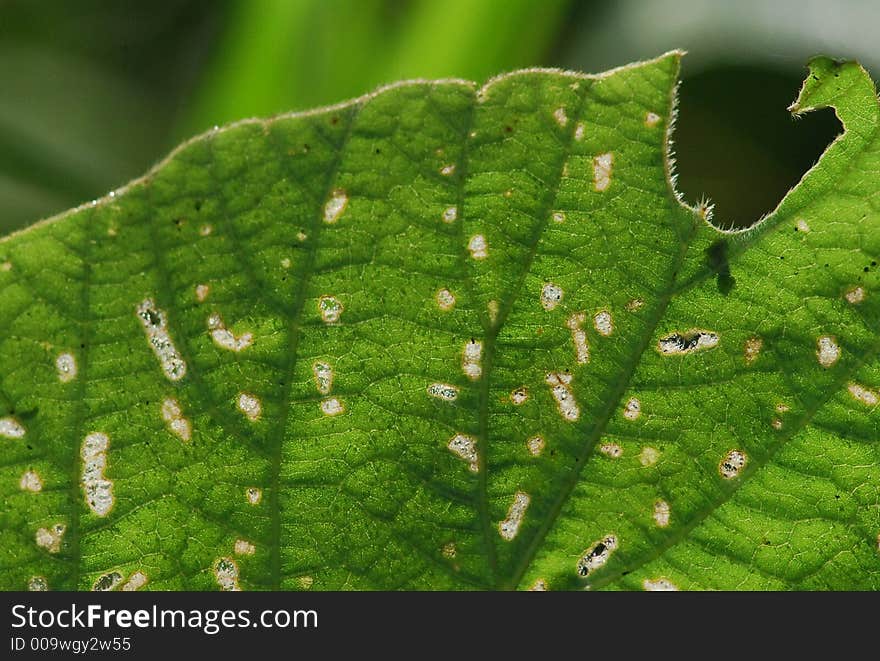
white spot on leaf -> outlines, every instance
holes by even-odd
[[[864,301],[865,297],[865,292],[864,288],[860,286],[855,287],[851,288],[845,293],[845,297],[847,301],[851,304],[858,304]]]
[[[204,302],[207,298],[209,294],[210,290],[209,286],[205,284],[198,284],[195,288],[195,297],[198,302]]]
[[[241,539],[236,539],[234,546],[234,553],[237,555],[253,555],[256,550],[255,546],[251,543],[245,540]]]
[[[485,238],[482,234],[478,234],[471,237],[468,244],[468,249],[470,252],[473,259],[481,260],[488,257],[488,244]]]
[[[28,584],[28,591],[35,592],[39,592],[48,591],[49,588],[47,579],[42,576],[34,576],[29,579]]]
[[[539,578],[533,583],[529,589],[529,591],[547,591],[547,583],[545,579]]]
[[[568,118],[565,110],[562,106],[553,111],[553,116],[556,121],[561,127],[565,127],[568,122]]]
[[[613,155],[610,151],[599,155],[593,159],[594,179],[594,186],[595,190],[600,192],[604,191],[610,186],[613,166]]]
[[[0,436],[11,439],[15,439],[22,438],[26,433],[24,428],[16,419],[9,417],[0,418]]]
[[[577,563],[576,567],[578,575],[585,577],[597,569],[606,564],[612,554],[617,548],[618,542],[615,535],[610,534],[594,544],[582,554]]]
[[[239,574],[239,568],[233,559],[226,557],[216,560],[213,570],[216,580],[223,591],[239,591],[240,589],[238,582]]]
[[[478,380],[482,374],[482,369],[481,360],[483,347],[481,342],[472,339],[465,344],[462,360],[462,370],[467,377],[472,380]]]
[[[190,421],[184,417],[179,402],[173,398],[166,398],[163,402],[161,408],[162,417],[171,432],[185,442],[191,440],[192,431]]]
[[[137,571],[130,576],[130,578],[121,586],[121,591],[125,592],[130,591],[135,591],[147,584],[148,578],[144,572]]]
[[[613,332],[613,322],[611,313],[605,310],[602,310],[595,314],[593,320],[596,331],[603,336],[610,336]]]
[[[438,306],[441,310],[446,311],[450,310],[455,306],[456,300],[451,291],[445,288],[438,291],[435,297]]]
[[[662,577],[655,579],[645,579],[642,584],[645,591],[677,591],[680,589],[667,579]]]
[[[650,111],[645,114],[645,125],[649,127],[653,127],[657,125],[661,118],[659,115]]]
[[[451,176],[455,171],[455,164],[449,164],[441,167],[440,173],[445,176]]]
[[[652,466],[659,460],[660,452],[656,449],[647,445],[642,450],[639,456],[639,460],[642,465],[646,467]]]
[[[71,353],[67,353],[66,352],[58,355],[55,362],[56,370],[59,381],[63,383],[68,383],[74,380],[77,374],[77,366],[75,358]]]
[[[312,366],[312,370],[317,391],[323,395],[329,394],[332,388],[333,378],[333,371],[330,365],[321,361],[315,361]]]
[[[658,527],[666,527],[669,525],[670,517],[670,512],[671,512],[669,504],[663,500],[659,500],[654,503],[653,516],[655,522]]]
[[[49,528],[39,528],[36,533],[35,538],[37,546],[44,549],[50,553],[54,554],[60,551],[66,527],[63,523],[57,523]]]
[[[612,443],[605,443],[600,446],[599,450],[604,454],[609,457],[614,459],[618,458],[623,454],[623,450],[618,444]]]
[[[527,441],[527,446],[528,450],[532,456],[539,456],[545,448],[545,441],[540,435],[531,437]]]
[[[801,219],[796,220],[796,224],[798,231],[805,233],[810,233],[811,229],[805,220]]]
[[[746,466],[748,459],[744,452],[734,449],[728,452],[719,464],[719,471],[722,477],[726,479],[732,479],[737,477]]]
[[[574,314],[567,319],[566,326],[570,329],[575,350],[575,356],[577,364],[585,364],[589,362],[589,347],[586,333],[582,327],[586,320],[586,314],[582,312]]]
[[[167,318],[164,312],[156,307],[152,299],[145,299],[137,308],[137,316],[141,322],[151,348],[158,359],[164,373],[169,380],[174,381],[182,379],[186,373],[187,366],[177,350],[167,330]]]
[[[106,453],[109,447],[109,438],[106,434],[98,432],[92,432],[85,437],[81,450],[81,457],[83,462],[81,482],[86,502],[91,510],[97,515],[102,517],[108,514],[114,503],[113,488],[113,483],[105,477],[104,473],[107,463]]]
[[[348,203],[348,196],[344,190],[338,189],[332,192],[330,197],[327,201],[324,208],[324,214],[323,218],[325,223],[331,224],[337,222],[339,218],[344,211]]]
[[[251,346],[253,342],[253,337],[251,333],[247,332],[237,338],[231,331],[227,329],[220,315],[215,313],[209,316],[207,324],[214,342],[220,348],[236,352],[239,352]]]
[[[685,333],[674,333],[659,340],[657,347],[658,351],[664,355],[683,355],[697,352],[713,348],[719,343],[719,336],[713,332],[701,330],[691,330]]]
[[[575,141],[582,141],[585,135],[585,125],[583,122],[579,122],[576,126],[574,134]]]
[[[835,338],[831,336],[820,336],[817,341],[817,349],[816,353],[818,361],[823,368],[829,368],[837,362],[840,356],[840,349]]]
[[[343,305],[335,296],[325,295],[319,298],[318,305],[318,309],[325,324],[334,324],[338,322],[344,309]]]
[[[39,475],[34,470],[27,470],[22,476],[19,483],[21,490],[37,493],[41,491],[43,487],[43,483]]]
[[[447,448],[454,454],[460,458],[468,462],[470,471],[475,473],[479,471],[479,460],[476,448],[476,441],[472,437],[461,434],[457,434],[447,443]]]
[[[199,234],[203,237],[207,237],[212,233],[213,229],[210,224],[206,224],[201,226],[199,230]]]
[[[564,295],[563,291],[559,286],[552,283],[547,283],[543,285],[541,292],[540,301],[542,306],[545,310],[550,311],[556,308],[561,301]]]
[[[556,211],[551,216],[553,221],[557,223],[563,223],[566,218],[564,212]]]
[[[637,419],[641,413],[641,405],[639,400],[633,397],[628,400],[624,408],[623,414],[626,419],[633,421]]]
[[[240,412],[252,421],[258,420],[261,414],[262,408],[261,401],[255,396],[245,392],[240,392],[237,398],[237,406]]]
[[[444,222],[448,223],[452,223],[456,220],[458,215],[458,211],[456,206],[452,206],[445,209],[442,216]]]
[[[326,399],[321,402],[321,409],[324,414],[331,417],[344,413],[344,404],[337,398],[334,397]]]
[[[517,535],[526,511],[530,502],[530,498],[528,494],[518,491],[515,495],[512,503],[509,508],[506,519],[502,521],[498,524],[499,533],[502,538],[507,541],[513,540]]]
[[[848,384],[848,391],[856,400],[868,406],[876,406],[880,401],[880,397],[877,392],[868,389],[857,383],[852,382]]]
[[[546,375],[545,382],[550,386],[552,394],[557,403],[558,410],[560,414],[564,419],[572,422],[577,420],[580,415],[579,407],[569,386],[572,380],[571,374],[560,372],[551,372]]]

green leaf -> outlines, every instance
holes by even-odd
[[[880,322],[877,96],[869,76],[857,64],[815,59],[793,112],[833,105],[846,130],[771,215],[745,233],[722,233],[710,225],[708,207],[689,208],[676,198],[668,150],[680,53],[597,75],[524,70],[477,85],[460,81],[403,83],[335,108],[232,125],[186,143],[145,177],[113,195],[0,241],[0,490],[0,585],[5,588],[227,589],[496,588],[880,588],[878,423]]]

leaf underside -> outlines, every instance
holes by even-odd
[[[599,589],[877,589],[880,585],[880,452],[877,405],[880,400],[880,216],[878,102],[872,81],[858,65],[816,58],[793,111],[834,106],[845,130],[774,212],[747,232],[723,233],[710,224],[706,206],[688,207],[674,194],[668,151],[680,52],[598,75],[523,70],[479,86],[459,80],[399,84],[334,108],[235,124],[189,141],[142,179],[109,196],[0,241],[0,586],[4,589]]]

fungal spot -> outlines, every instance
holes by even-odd
[[[556,308],[561,301],[564,295],[563,290],[558,286],[552,283],[547,283],[543,285],[541,292],[540,301],[542,306],[545,310],[550,311]]]
[[[283,269],[288,269],[291,267],[292,263],[290,259],[286,257],[281,260],[280,264]]]
[[[594,179],[594,187],[596,191],[601,192],[606,190],[610,186],[613,164],[613,155],[610,151],[599,155],[593,159]]]
[[[529,591],[547,591],[547,583],[545,579],[539,578],[533,583],[529,589]]]
[[[207,298],[209,294],[210,290],[209,286],[205,284],[198,284],[195,288],[195,297],[198,302],[204,302]]]
[[[492,300],[487,303],[487,312],[489,317],[490,323],[494,324],[497,320],[499,312],[499,305],[496,300]]]
[[[599,450],[604,454],[609,457],[614,459],[618,458],[622,455],[623,451],[621,447],[617,444],[613,443],[605,443],[600,446]]]
[[[582,327],[586,320],[586,314],[582,312],[571,315],[566,322],[566,326],[570,329],[575,350],[575,356],[577,364],[585,364],[589,362],[589,347],[586,333]]]
[[[601,540],[592,545],[590,548],[583,552],[576,565],[577,573],[582,577],[586,577],[597,569],[605,565],[614,551],[616,550],[618,542],[615,535],[607,535]]]
[[[456,300],[451,291],[445,288],[438,291],[435,296],[436,303],[441,310],[446,311],[450,310],[455,306]]]
[[[816,353],[818,361],[823,368],[829,368],[837,362],[840,356],[840,349],[834,337],[830,336],[820,336],[817,341],[817,349]]]
[[[75,379],[78,372],[75,358],[72,354],[64,352],[58,355],[55,362],[56,370],[59,381],[63,383],[68,383]]]
[[[681,355],[693,353],[713,348],[719,343],[719,338],[716,333],[702,330],[691,330],[685,333],[674,333],[659,340],[657,346],[658,351],[664,355]]]
[[[680,589],[667,579],[662,577],[655,579],[645,579],[642,584],[645,591],[677,591]]]
[[[258,488],[254,487],[249,487],[246,491],[246,497],[249,504],[255,506],[259,504],[262,498],[262,490]]]
[[[641,407],[640,400],[634,397],[629,399],[625,405],[623,413],[624,417],[628,420],[634,421],[641,415]]]
[[[666,527],[669,525],[670,517],[670,506],[665,500],[659,500],[654,503],[653,514],[654,521],[658,527]]]
[[[758,357],[763,345],[763,340],[758,337],[754,336],[745,341],[743,351],[744,359],[747,364],[752,364]]]
[[[29,579],[28,584],[28,591],[35,592],[41,592],[48,591],[49,588],[47,579],[42,576],[34,576]]]
[[[304,242],[306,241],[308,237],[306,233],[301,231],[300,230],[297,234],[297,238],[299,242]]]
[[[722,477],[726,479],[732,479],[737,477],[745,467],[747,463],[747,457],[744,452],[734,449],[728,452],[719,464],[719,471]]]
[[[338,415],[344,412],[344,404],[337,398],[334,397],[326,399],[321,402],[321,409],[324,414],[331,417]]]
[[[527,441],[527,446],[529,453],[533,456],[539,456],[545,448],[545,440],[540,435],[531,437]]]
[[[92,591],[109,591],[114,589],[122,580],[122,575],[118,572],[114,571],[103,575],[99,577],[92,587]]]
[[[479,459],[476,447],[476,441],[472,437],[461,434],[457,434],[447,443],[447,448],[454,454],[460,458],[468,462],[470,471],[475,473],[479,471]]]
[[[877,392],[870,390],[859,384],[852,382],[848,384],[848,390],[854,399],[868,406],[876,406],[880,401],[880,397]]]
[[[19,483],[21,490],[36,493],[40,492],[43,487],[43,483],[39,475],[34,470],[27,470],[22,476]]]
[[[339,218],[344,211],[348,203],[348,196],[344,190],[338,189],[332,192],[330,197],[326,203],[324,209],[324,222],[330,224],[337,222]]]
[[[253,555],[256,550],[255,546],[251,543],[245,540],[241,539],[236,539],[234,546],[234,553],[237,555]]]
[[[509,396],[512,403],[517,406],[524,404],[528,398],[528,389],[524,386],[520,386],[512,391]]]
[[[319,298],[318,305],[318,309],[325,324],[334,324],[338,322],[344,309],[343,305],[335,296],[325,295]]]
[[[609,336],[613,333],[613,322],[611,313],[605,310],[602,310],[594,315],[593,321],[595,329],[600,335]]]
[[[458,211],[456,206],[452,206],[445,209],[442,215],[443,221],[447,223],[452,223],[456,220],[458,215]]]
[[[650,111],[646,113],[644,122],[647,127],[653,127],[657,125],[661,118],[659,115]]]
[[[54,554],[60,552],[64,534],[66,530],[66,526],[61,523],[56,523],[50,528],[39,528],[36,533],[35,538],[37,546],[44,549],[48,552]]]
[[[517,535],[526,511],[530,502],[530,498],[528,494],[518,491],[515,495],[512,503],[509,508],[506,519],[502,521],[498,524],[499,534],[504,540],[509,541],[513,540]]]
[[[467,377],[472,380],[478,380],[482,374],[482,369],[481,360],[483,347],[481,342],[472,339],[465,344],[462,360],[462,370]]]
[[[776,418],[771,421],[771,425],[773,429],[777,430],[777,431],[782,429],[783,427],[783,423],[781,419],[777,418]]]
[[[145,299],[138,307],[136,311],[138,317],[141,322],[149,344],[160,363],[163,371],[167,378],[172,381],[180,380],[185,376],[187,368],[186,364],[177,350],[167,330],[167,318],[164,312],[156,307],[152,299]]]
[[[565,419],[572,422],[577,420],[580,415],[579,407],[569,387],[572,381],[572,375],[564,372],[551,372],[546,375],[545,382],[550,386],[552,395],[556,401],[559,413]]]
[[[0,436],[10,439],[15,439],[22,438],[26,433],[24,428],[16,419],[9,417],[0,418]]]
[[[804,219],[798,219],[796,222],[796,226],[798,231],[806,233],[810,233],[811,229]]]
[[[472,236],[468,244],[468,249],[470,252],[473,259],[481,260],[488,257],[488,244],[484,236],[480,234]]]
[[[564,212],[559,211],[552,213],[552,220],[557,223],[562,223],[564,222],[566,218]]]
[[[568,122],[568,118],[565,110],[562,106],[553,111],[553,116],[556,121],[561,127],[565,127]]]
[[[240,412],[244,414],[249,420],[254,421],[258,420],[261,414],[262,408],[261,402],[256,396],[242,391],[238,396],[237,401],[237,406]]]
[[[199,230],[199,234],[203,237],[206,237],[212,234],[213,229],[210,224],[206,224],[201,226]]]
[[[213,570],[216,581],[223,591],[241,591],[238,582],[239,572],[239,568],[233,559],[225,557],[216,560]]]
[[[450,542],[443,545],[441,552],[444,558],[451,559],[456,558],[457,552],[456,546],[454,542]]]
[[[626,310],[630,312],[634,312],[640,309],[644,305],[644,301],[639,298],[634,298],[627,302],[626,307],[625,305]]]
[[[86,502],[91,510],[97,515],[102,517],[107,515],[114,503],[113,488],[113,483],[104,476],[107,460],[106,454],[109,447],[109,438],[106,434],[98,432],[92,432],[85,437],[81,450],[81,457],[83,462],[81,482]]]
[[[450,164],[442,167],[440,173],[445,176],[451,176],[455,171],[455,164]]]
[[[847,301],[851,304],[858,304],[865,300],[865,290],[860,286],[855,287],[851,288],[845,293],[845,297]]]
[[[583,122],[579,122],[576,126],[574,134],[575,141],[582,141],[585,135],[585,125]]]
[[[432,383],[427,388],[427,394],[432,397],[451,402],[457,399],[459,392],[458,388],[452,385],[443,383]]]
[[[129,577],[129,579],[122,585],[121,590],[125,592],[130,591],[136,591],[148,583],[148,577],[143,572],[137,571]]]
[[[231,331],[227,329],[220,315],[215,313],[208,317],[207,324],[214,342],[220,348],[236,352],[240,352],[249,347],[253,344],[253,337],[251,333],[247,332],[237,338]]]
[[[178,401],[173,398],[166,398],[163,402],[161,408],[162,417],[169,429],[171,433],[179,437],[182,441],[187,442],[191,440],[192,432],[190,421],[182,415],[182,410]]]
[[[332,388],[333,378],[333,371],[329,364],[319,361],[315,361],[312,366],[312,370],[317,390],[320,394],[325,395],[329,394]]]
[[[660,452],[656,449],[647,445],[642,450],[639,456],[639,460],[642,466],[648,467],[654,465],[659,460]]]
[[[776,412],[780,413],[784,413],[789,412],[790,408],[787,404],[783,403],[778,403],[775,407]]]

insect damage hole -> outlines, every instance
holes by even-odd
[[[24,437],[26,432],[23,426],[16,420],[10,417],[3,418],[0,418],[0,436],[10,439],[18,439]]]
[[[599,192],[603,192],[610,186],[613,166],[613,152],[607,152],[597,156],[593,159],[594,181],[594,189]]]
[[[237,406],[240,412],[246,416],[250,421],[257,421],[260,417],[262,410],[262,405],[260,399],[250,393],[240,392],[237,398]]]
[[[71,353],[64,352],[58,355],[55,362],[55,365],[58,378],[61,383],[68,383],[74,380],[77,375],[77,366],[75,358]]]
[[[710,349],[718,345],[719,341],[719,336],[714,332],[696,329],[682,333],[673,333],[658,340],[657,349],[662,355],[684,355]]]
[[[450,224],[456,220],[458,216],[458,210],[456,206],[450,206],[444,210],[442,215],[442,219],[445,223]]]
[[[179,437],[182,441],[187,442],[191,440],[192,430],[190,421],[183,415],[181,407],[178,401],[174,398],[167,398],[162,401],[161,410],[162,417],[171,433]]]
[[[469,436],[462,434],[457,434],[447,443],[447,448],[454,454],[468,463],[469,470],[475,473],[479,472],[479,459],[476,447],[476,440]]]
[[[35,537],[35,541],[38,547],[45,549],[49,553],[54,554],[59,552],[63,541],[63,537],[66,530],[66,525],[62,523],[57,523],[48,528],[39,528],[36,532]]]
[[[524,492],[518,491],[515,495],[513,501],[508,510],[506,519],[498,523],[499,534],[506,541],[512,541],[517,535],[530,502],[530,496]]]
[[[336,223],[346,208],[348,203],[348,195],[343,189],[336,189],[331,194],[325,205],[323,219],[325,223],[331,224]]]
[[[109,438],[106,434],[98,432],[92,432],[85,437],[81,450],[81,456],[83,463],[81,478],[81,484],[87,505],[98,516],[103,517],[107,515],[114,505],[113,482],[107,479],[104,474],[107,464],[107,452],[109,448]]]
[[[212,339],[215,345],[221,348],[235,352],[240,352],[249,347],[253,344],[253,335],[248,332],[243,333],[241,336],[237,337],[229,330],[226,327],[220,315],[215,313],[209,316],[207,323],[208,329],[210,330]]]
[[[509,398],[513,405],[518,406],[522,405],[527,401],[529,396],[528,389],[524,386],[519,386],[510,393]]]
[[[725,456],[719,464],[719,472],[724,479],[733,479],[740,475],[742,471],[745,467],[748,461],[746,454],[740,450],[732,449]]]
[[[573,378],[571,374],[564,372],[551,372],[546,375],[545,381],[551,389],[551,393],[556,401],[557,405],[558,411],[563,418],[571,422],[578,420],[580,416],[580,409],[569,386]]]
[[[262,490],[258,488],[254,487],[248,487],[245,492],[246,498],[249,504],[254,506],[258,505],[261,501],[262,497]]]
[[[39,475],[34,470],[27,470],[21,477],[19,483],[20,489],[24,491],[28,491],[33,493],[37,493],[41,491],[43,487],[43,482]]]
[[[540,302],[543,308],[548,311],[555,309],[562,300],[564,296],[564,293],[561,287],[552,283],[545,283],[542,288],[540,296]]]
[[[566,326],[570,329],[575,351],[575,359],[578,364],[588,364],[590,355],[586,332],[582,328],[586,320],[586,314],[581,312],[571,315],[566,322]]]
[[[586,550],[582,554],[577,563],[576,568],[578,575],[582,577],[586,577],[593,572],[606,564],[618,545],[618,541],[615,535],[609,534]]]
[[[169,380],[174,381],[180,380],[185,376],[187,368],[186,364],[177,350],[168,332],[167,325],[167,317],[164,311],[158,309],[152,299],[147,298],[136,308],[136,314],[142,325],[149,344],[160,364],[164,373]]]
[[[839,359],[841,351],[836,339],[832,336],[826,336],[818,337],[816,354],[819,364],[826,369],[832,367]]]

